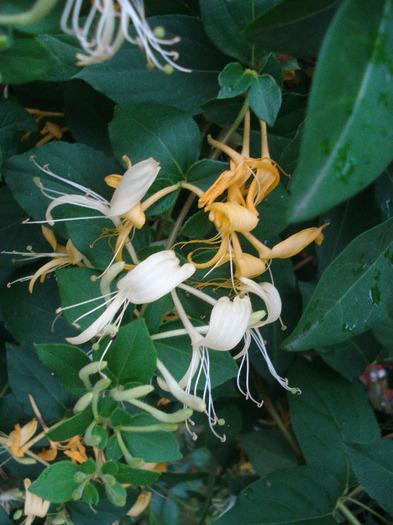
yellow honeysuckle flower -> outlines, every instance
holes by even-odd
[[[37,419],[33,419],[22,427],[18,424],[15,425],[14,430],[10,433],[6,442],[4,443],[8,449],[9,452],[14,456],[20,458],[24,456],[24,452],[22,448],[31,438],[35,433],[37,429]]]
[[[193,261],[193,252],[188,255],[188,261],[193,263],[197,268],[217,267],[228,262],[235,265],[235,272],[231,271],[232,278],[252,278],[264,273],[269,266],[271,260],[275,258],[288,258],[299,253],[313,241],[320,245],[323,239],[322,231],[326,224],[318,228],[314,227],[303,230],[291,236],[270,249],[260,241],[251,233],[257,225],[259,220],[259,213],[256,207],[277,185],[279,181],[279,173],[274,161],[270,158],[267,142],[266,124],[260,120],[262,141],[261,148],[261,159],[256,159],[249,157],[250,129],[250,114],[248,110],[244,120],[244,130],[242,152],[238,153],[232,148],[209,137],[209,142],[230,157],[230,169],[222,173],[215,182],[199,199],[199,207],[203,207],[208,214],[210,220],[216,227],[220,241],[220,245],[215,254],[211,259],[203,263],[197,263]],[[244,252],[238,237],[240,232],[258,252],[258,257]],[[215,201],[226,192],[224,201]]]
[[[43,235],[53,249],[53,252],[43,253],[37,253],[32,251],[20,252],[15,251],[9,252],[1,252],[5,254],[20,255],[26,258],[26,260],[32,260],[40,258],[50,258],[52,259],[41,267],[32,275],[20,278],[15,281],[8,283],[8,287],[17,282],[21,282],[29,280],[29,290],[32,294],[35,282],[40,279],[41,284],[49,273],[69,265],[92,267],[88,259],[79,252],[70,239],[65,246],[58,244],[54,232],[45,226],[41,225]]]

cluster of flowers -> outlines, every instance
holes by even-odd
[[[97,349],[102,340],[108,341],[101,357],[102,361],[118,331],[129,305],[143,305],[154,302],[171,293],[176,314],[185,328],[154,334],[153,340],[188,334],[192,350],[188,369],[180,381],[175,380],[162,362],[158,361],[158,384],[189,408],[206,413],[212,432],[221,439],[226,439],[215,430],[215,424],[223,424],[216,415],[211,390],[209,350],[230,352],[243,341],[243,347],[232,357],[240,362],[237,382],[240,392],[260,406],[249,390],[249,350],[252,340],[257,345],[271,373],[284,388],[294,393],[299,389],[289,387],[287,380],[278,375],[269,357],[259,328],[280,318],[282,305],[278,290],[269,282],[260,283],[252,280],[267,270],[272,259],[291,257],[313,241],[319,243],[323,241],[322,227],[305,229],[269,249],[251,233],[259,221],[257,206],[279,183],[279,172],[268,153],[266,126],[261,121],[262,150],[260,159],[252,158],[249,152],[250,117],[249,112],[245,115],[243,147],[241,154],[209,137],[209,142],[230,157],[230,169],[222,173],[211,187],[204,193],[198,188],[185,182],[166,187],[144,200],[145,195],[159,173],[160,166],[152,157],[133,165],[126,156],[127,169],[124,175],[109,175],[105,180],[114,190],[111,200],[107,200],[92,190],[53,173],[48,166],[39,166],[34,157],[30,158],[38,169],[74,188],[77,193],[60,193],[44,186],[38,177],[34,180],[45,195],[51,199],[44,223],[53,226],[56,221],[52,215],[54,209],[62,204],[92,209],[100,214],[89,218],[105,217],[113,222],[117,236],[113,259],[99,278],[102,295],[71,306],[57,309],[59,314],[67,309],[101,299],[101,304],[74,320],[75,327],[81,319],[103,308],[102,313],[78,336],[68,338],[69,344],[78,345],[92,341],[92,348]],[[203,207],[218,233],[215,239],[220,245],[215,255],[207,262],[194,264],[192,252],[184,265],[173,250],[165,250],[152,254],[140,263],[131,241],[133,230],[142,228],[146,220],[145,212],[155,201],[182,186],[195,192],[199,198],[198,206]],[[52,230],[43,226],[44,235],[54,250],[51,254],[29,254],[29,256],[50,256],[51,260],[28,278],[30,292],[38,278],[42,280],[48,273],[69,264],[92,267],[86,257],[77,250],[70,239],[65,247],[57,243]],[[225,263],[230,265],[229,294],[217,300],[196,287],[185,283],[198,268],[214,268]],[[208,325],[195,327],[187,314],[187,306],[179,298],[177,288],[184,290],[211,305],[210,321]],[[244,252],[238,237],[240,232],[258,252],[258,256]],[[254,294],[265,303],[265,310],[253,311],[251,298]],[[122,256],[125,247],[134,264],[126,264]],[[198,396],[198,386],[204,376],[202,394]],[[246,368],[245,388],[242,384],[241,373]],[[193,423],[188,414],[186,423],[188,430]],[[197,435],[190,429],[194,440]]]

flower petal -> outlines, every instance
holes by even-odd
[[[320,245],[324,237],[321,231],[330,223],[327,223],[318,228],[314,227],[305,229],[291,236],[273,247],[271,251],[271,258],[288,258],[294,256],[300,252],[313,241]]]
[[[123,176],[112,197],[108,217],[120,216],[131,210],[140,202],[156,178],[160,169],[159,163],[152,158],[150,158],[133,165],[127,170]]]
[[[128,300],[134,304],[143,304],[153,302],[162,297],[174,289],[182,282],[189,278],[195,271],[195,266],[189,262],[180,267],[180,261],[173,251],[167,250],[153,254],[139,264],[117,283],[118,289],[126,292]]]
[[[280,294],[274,285],[267,282],[259,283],[243,277],[239,279],[243,284],[241,290],[245,292],[252,292],[259,296],[265,303],[267,312],[267,316],[265,320],[252,325],[251,327],[259,327],[276,321],[280,317],[282,309],[282,304]]]
[[[205,337],[201,340],[200,344],[214,350],[228,351],[235,347],[242,339],[247,329],[251,314],[251,302],[248,296],[242,297],[237,296],[232,302],[228,297],[221,297],[213,308],[210,318],[209,328]]]

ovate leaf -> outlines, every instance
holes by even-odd
[[[367,330],[388,316],[388,302],[391,292],[391,284],[393,276],[393,218],[386,222],[367,231],[352,241],[328,267],[324,273],[310,301],[295,330],[283,345],[286,350],[297,351],[337,343]]]
[[[239,495],[233,508],[226,513],[217,521],[217,525],[232,525],[236,523],[241,523],[245,525],[261,525],[274,524],[287,525],[292,524],[335,525],[336,521],[333,516],[337,501],[341,493],[336,481],[332,476],[317,468],[308,466],[302,466],[291,468],[281,469],[271,473],[266,478],[256,481],[245,488]]]
[[[74,482],[74,475],[80,468],[78,465],[69,461],[62,461],[47,468],[29,488],[30,492],[39,496],[43,499],[56,503],[62,503],[70,500],[73,492],[79,484]]]
[[[292,200],[288,213],[291,222],[298,222],[315,216],[352,196],[375,179],[390,162],[393,156],[393,132],[390,124],[393,116],[393,94],[390,88],[393,77],[393,6],[391,0],[376,0],[371,10],[369,0],[347,0],[339,11],[329,30],[318,61],[311,92],[299,163],[291,185]],[[343,34],[347,35],[346,42],[342,45]]]
[[[200,145],[200,135],[198,127],[191,117],[179,109],[154,103],[130,104],[116,106],[114,117],[109,127],[110,137],[114,151],[119,159],[125,154],[129,156],[133,163],[152,157],[160,163],[161,169],[159,176],[168,178],[175,181],[183,178],[187,170],[198,158]]]
[[[345,441],[370,441],[379,438],[379,429],[374,414],[363,389],[347,381],[328,369],[322,369],[310,364],[303,359],[298,359],[289,373],[290,385],[300,387],[302,395],[290,395],[290,403],[291,419],[296,436],[304,454],[307,464],[323,468],[335,477],[344,489],[353,479],[345,451]]]
[[[383,508],[393,516],[393,503],[391,495],[391,488],[393,485],[393,443],[387,439],[380,439],[369,443],[351,443],[346,446],[346,452],[348,456],[352,467],[362,488]]]
[[[267,74],[265,74],[252,80],[251,86],[248,92],[248,97],[251,108],[259,119],[265,121],[269,126],[273,126],[274,123],[281,105],[281,92],[280,88],[274,79],[274,78]]]

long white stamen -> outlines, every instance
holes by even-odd
[[[94,298],[75,304],[65,307],[61,307],[56,310],[56,313],[59,313],[69,309],[72,308],[84,305],[97,300],[105,298],[105,297],[119,293],[118,290],[117,290],[104,295],[98,296]]]

